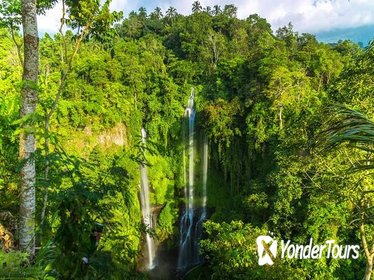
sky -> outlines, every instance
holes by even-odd
[[[373,34],[363,34],[374,38],[374,0],[241,0],[231,0],[227,1],[221,0],[200,0],[202,7],[218,5],[223,6],[227,4],[234,4],[238,9],[238,18],[245,18],[252,14],[256,13],[265,18],[272,26],[273,30],[286,25],[291,21],[295,31],[301,33],[305,32],[314,34],[318,33],[328,34],[332,31],[335,37],[334,30],[341,29],[354,29],[363,26],[373,26],[369,31]],[[143,0],[112,0],[111,7],[112,10],[123,11],[125,15],[134,10],[136,10],[143,6],[149,12],[153,11],[155,7],[159,6],[165,12],[169,6],[175,7],[179,13],[187,15],[191,13],[191,8],[194,0],[159,0],[155,1]],[[53,33],[57,31],[61,14],[61,5],[57,5],[54,9],[47,11],[47,15],[39,17],[39,28],[42,33],[46,32]]]

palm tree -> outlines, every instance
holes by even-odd
[[[205,9],[206,12],[211,15],[212,13],[212,8],[209,6],[208,5]]]
[[[160,7],[156,7],[154,10],[153,14],[152,12],[152,16],[153,16],[157,19],[159,19],[163,17],[162,11]]]
[[[145,7],[140,7],[138,11],[140,13],[138,14],[140,19],[145,20],[147,17],[147,12]]]
[[[202,7],[199,1],[195,1],[192,5],[192,13],[197,13],[202,11]]]
[[[217,16],[219,14],[222,12],[221,7],[219,5],[215,5],[213,8],[213,15]]]
[[[177,12],[176,8],[172,7],[169,7],[167,11],[166,12],[166,19],[167,19],[169,23],[173,23],[176,16],[178,15]]]
[[[343,106],[337,106],[330,109],[330,113],[333,115],[333,119],[329,122],[329,126],[323,133],[327,141],[326,143],[328,148],[333,148],[345,142],[359,149],[374,153],[374,122],[363,114],[355,110],[353,110]],[[359,165],[361,168],[370,169],[374,169],[373,160],[371,160],[369,166],[366,161],[364,166]]]
[[[370,157],[374,152],[374,122],[362,113],[343,106],[336,106],[329,112],[332,113],[333,119],[329,122],[328,127],[322,134],[326,142],[324,146],[330,149],[337,148],[342,144],[346,143],[351,146],[366,152],[369,156],[365,159],[358,162],[353,169],[354,172],[362,170],[374,170],[374,160]],[[370,280],[373,272],[374,254],[374,242],[369,246],[370,238],[367,237],[371,234],[367,232],[367,226],[374,218],[372,213],[373,203],[374,188],[368,188],[366,187],[362,190],[360,190],[360,200],[358,204],[359,219],[358,217],[360,236],[366,259],[366,270],[363,280]]]

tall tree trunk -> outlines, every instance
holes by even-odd
[[[365,274],[363,280],[372,280],[373,267],[374,257],[374,242],[371,247],[371,249],[369,246],[366,234],[365,226],[364,221],[364,217],[363,213],[361,213],[360,234],[361,240],[363,247],[366,259],[366,269]]]
[[[366,269],[364,277],[364,280],[372,280],[372,276],[371,278],[373,271],[373,261],[374,255],[372,256],[371,257],[371,258],[367,260]]]
[[[22,164],[21,175],[20,214],[19,243],[20,249],[26,251],[32,256],[35,254],[35,180],[36,176],[34,155],[35,149],[35,138],[34,133],[27,121],[23,126],[23,131],[20,136],[19,155]],[[38,64],[38,34],[36,12],[36,0],[22,0],[22,19],[24,47],[24,62],[22,82],[23,81],[21,104],[20,117],[22,118],[34,113],[36,108],[37,96]]]

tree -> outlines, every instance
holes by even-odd
[[[22,163],[21,174],[20,220],[20,237],[19,239],[20,249],[27,251],[32,257],[35,253],[35,183],[36,175],[34,154],[35,150],[35,137],[32,126],[30,121],[36,109],[37,97],[37,87],[39,62],[38,33],[36,13],[36,0],[22,0],[21,4],[24,45],[24,65],[22,81],[23,81],[21,103],[20,117],[24,119],[23,130],[20,136],[19,151],[19,157]]]
[[[199,1],[195,1],[192,5],[192,13],[198,13],[202,11],[202,7]]]
[[[310,87],[309,81],[304,73],[298,69],[291,71],[287,68],[283,66],[279,66],[272,72],[267,91],[267,95],[273,104],[272,108],[277,114],[279,125],[279,130],[283,129],[285,123],[284,121],[283,110],[292,110],[295,112],[291,115],[295,115],[305,107],[309,107],[309,98],[316,94]]]
[[[84,0],[77,2],[69,0],[64,0],[62,3],[62,14],[61,23],[58,31],[61,39],[61,57],[62,61],[60,67],[60,78],[57,90],[51,104],[47,102],[44,109],[45,113],[45,125],[44,129],[45,139],[45,149],[46,163],[44,172],[45,188],[41,218],[41,225],[44,221],[48,196],[48,181],[49,163],[48,159],[49,153],[49,140],[50,120],[56,109],[62,94],[65,89],[67,79],[72,70],[74,59],[77,55],[83,41],[91,35],[100,41],[105,41],[105,34],[110,34],[110,26],[113,22],[117,21],[122,17],[122,13],[112,12],[109,11],[109,0],[105,1],[101,6],[99,2],[93,2],[89,0]],[[64,30],[65,24],[73,29],[78,28],[77,34],[75,34],[76,39],[71,52],[69,52],[68,37]],[[145,17],[147,17],[145,8],[140,8],[139,11]]]
[[[209,6],[208,5],[205,9],[205,10],[208,14],[212,14],[212,8]]]
[[[168,22],[172,24],[177,16],[178,14],[176,8],[173,7],[169,7],[167,11],[166,12],[166,18],[168,21]]]
[[[20,14],[21,5],[20,7],[20,1],[10,0],[0,2],[0,16],[1,14],[0,23],[0,27],[6,27],[10,31],[12,38],[13,42],[17,49],[17,53],[20,64],[23,65],[22,48],[22,43],[17,39],[17,34],[19,30],[19,26],[22,22]]]
[[[368,171],[374,170],[374,160],[370,158],[374,150],[374,123],[367,117],[357,111],[343,107],[334,108],[335,119],[329,123],[329,128],[324,132],[327,137],[327,146],[330,148],[339,146],[344,143],[348,143],[352,146],[370,154],[365,159],[361,160],[353,166],[353,171],[358,172],[363,170]],[[370,280],[373,272],[374,258],[374,241],[370,235],[370,229],[373,230],[373,224],[372,220],[374,219],[373,207],[374,197],[374,188],[369,185],[365,185],[361,188],[357,188],[359,193],[356,205],[358,209],[358,218],[357,218],[360,236],[364,251],[366,260],[366,269],[364,279],[366,280]],[[366,172],[366,176],[372,176],[372,174]]]
[[[213,8],[213,15],[216,16],[222,12],[221,7],[219,5],[215,5]]]
[[[229,4],[231,5],[225,5],[224,8],[223,12],[227,17],[231,18],[235,18],[237,14],[237,7],[233,6],[235,5]]]
[[[161,19],[163,16],[163,15],[162,11],[160,7],[156,7],[152,13],[151,14],[151,18],[157,19]]]
[[[207,36],[207,43],[206,43],[208,50],[209,53],[210,51],[209,57],[211,57],[209,63],[213,64],[216,67],[219,60],[220,59],[224,49],[224,38],[222,34],[212,31],[211,30]]]
[[[138,16],[141,21],[145,21],[147,18],[147,11],[145,7],[140,7],[138,11],[138,13],[139,11]]]
[[[293,51],[296,47],[297,43],[297,36],[298,36],[297,32],[294,32],[292,23],[291,22],[286,26],[284,26],[280,28],[276,31],[276,34],[277,38],[281,39],[286,43],[287,47]]]

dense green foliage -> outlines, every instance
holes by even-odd
[[[16,218],[18,209],[18,172],[22,163],[17,160],[19,126],[25,121],[32,123],[37,135],[38,148],[35,156],[37,163],[37,242],[41,248],[34,266],[35,274],[60,279],[125,279],[147,277],[138,272],[142,255],[141,244],[146,230],[142,223],[138,194],[140,177],[138,164],[147,163],[153,204],[159,208],[156,231],[152,233],[165,250],[175,250],[179,243],[178,222],[183,183],[181,172],[181,142],[182,118],[191,87],[195,88],[198,129],[206,131],[209,139],[208,205],[211,215],[205,225],[205,237],[200,244],[206,263],[189,275],[191,279],[271,279],[361,279],[365,272],[366,257],[362,249],[359,259],[279,260],[271,267],[259,267],[255,238],[270,231],[279,239],[290,239],[296,243],[306,244],[312,236],[317,244],[333,238],[342,244],[362,244],[362,226],[369,246],[374,243],[373,206],[373,175],[363,165],[373,166],[373,129],[364,123],[362,135],[345,129],[336,135],[337,127],[348,119],[344,112],[329,109],[332,104],[340,103],[364,113],[354,115],[369,122],[373,112],[373,85],[374,45],[363,50],[347,40],[334,45],[321,44],[311,34],[297,34],[290,25],[273,32],[265,19],[253,14],[242,20],[237,18],[235,6],[204,8],[195,2],[192,15],[182,16],[170,7],[164,17],[158,8],[148,14],[143,7],[109,29],[94,29],[90,36],[83,37],[78,51],[74,54],[80,36],[70,31],[44,36],[40,42],[40,72],[38,108],[31,120],[18,119],[21,67],[17,52],[18,34],[14,39],[9,29],[0,29],[0,213],[10,212]],[[90,249],[90,233],[95,222],[104,223],[104,231],[97,250]],[[85,26],[85,15],[78,12],[82,7],[71,6],[69,27]],[[119,18],[120,14],[111,15],[104,9],[95,19],[96,27]],[[147,130],[149,140],[144,154],[140,140],[140,131],[143,126]],[[0,222],[14,234],[15,243],[17,239],[14,221],[0,218]],[[87,272],[81,269],[81,258],[89,254],[92,262]],[[7,254],[0,252],[0,257],[11,263],[13,252]],[[358,137],[357,142],[349,142],[353,133]],[[45,220],[40,216],[45,206]],[[361,136],[371,139],[365,142]]]

